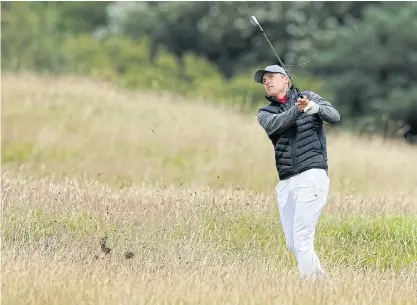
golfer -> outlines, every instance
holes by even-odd
[[[337,110],[321,96],[312,91],[302,91],[303,99],[299,99],[289,82],[289,77],[283,68],[277,65],[273,65],[257,71],[254,75],[254,81],[263,84],[267,94],[266,98],[270,103],[258,110],[258,122],[262,126],[274,146],[276,168],[279,176],[279,182],[275,189],[280,217],[288,248],[293,252],[296,258],[301,278],[327,278],[327,274],[323,269],[314,248],[315,228],[322,210],[326,203],[329,190],[330,180],[328,176],[328,169],[325,131],[323,127],[323,122],[335,123],[340,121],[340,116]]]

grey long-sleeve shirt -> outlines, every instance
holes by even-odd
[[[297,106],[294,104],[290,109],[286,111],[279,114],[275,114],[264,111],[258,111],[258,121],[260,125],[264,128],[268,135],[271,135],[282,132],[292,126],[292,125],[299,116],[303,115],[303,113],[298,111]],[[336,123],[340,121],[340,115],[338,111],[329,102],[319,95],[312,91],[308,91],[306,95],[308,99],[312,100],[319,105],[319,110],[317,114],[323,120],[330,123]]]

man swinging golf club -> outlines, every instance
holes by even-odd
[[[258,83],[263,84],[267,94],[266,98],[270,103],[258,110],[258,121],[265,131],[273,145],[275,153],[275,161],[280,181],[275,188],[281,221],[287,245],[294,254],[297,260],[301,278],[309,278],[328,277],[322,267],[314,248],[315,228],[322,210],[326,203],[330,184],[327,159],[326,137],[322,122],[336,123],[340,121],[340,116],[337,110],[321,96],[312,91],[306,91],[300,92],[265,33],[262,27],[255,16],[250,16],[250,22],[259,28],[282,66],[274,65],[255,71],[254,80]]]
[[[301,278],[311,278],[328,277],[321,265],[314,248],[314,242],[315,228],[322,210],[326,203],[329,189],[330,180],[327,173],[328,169],[325,131],[323,127],[323,121],[335,123],[340,121],[340,116],[337,110],[325,99],[312,91],[299,92],[291,87],[289,81],[290,79],[285,69],[277,65],[273,65],[257,71],[254,76],[254,80],[258,83],[263,84],[267,94],[266,98],[270,103],[258,110],[258,121],[265,131],[273,145],[275,153],[275,161],[280,181],[275,188],[281,221],[287,245],[294,254],[297,260]]]

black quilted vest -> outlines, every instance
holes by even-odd
[[[279,134],[269,136],[275,151],[275,158],[276,166],[280,180],[286,179],[292,176],[312,168],[319,168],[324,169],[327,173],[328,167],[327,158],[326,139],[323,122],[317,115],[309,115],[303,114],[297,118],[293,125],[288,129]],[[289,91],[286,104],[281,103],[272,98],[266,97],[272,103],[260,109],[273,113],[281,113],[293,107],[297,98],[293,92]],[[310,93],[309,90],[301,93],[309,97]]]

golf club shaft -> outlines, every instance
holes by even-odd
[[[301,98],[302,98],[302,94],[301,93],[298,89],[295,83],[291,77],[289,73],[284,64],[280,58],[278,54],[270,41],[267,36],[259,22],[257,21],[256,17],[252,16],[251,19],[254,24],[258,25],[258,26],[265,38],[271,48],[275,54],[279,62],[283,68],[286,72],[289,78],[293,84],[295,88],[297,95]]]

